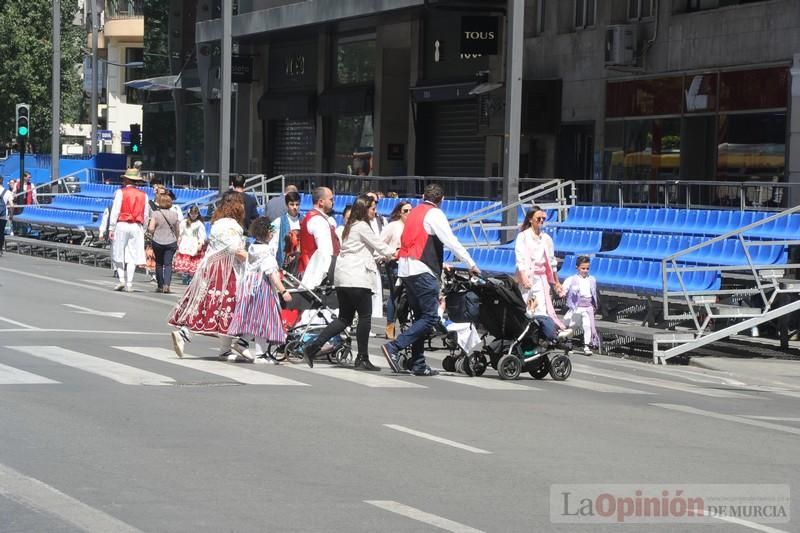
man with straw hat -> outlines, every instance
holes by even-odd
[[[133,292],[133,279],[136,266],[146,264],[144,223],[149,219],[150,211],[145,192],[136,187],[144,183],[137,169],[129,169],[122,175],[123,187],[115,192],[109,222],[109,237],[112,241],[112,259],[120,281],[114,290],[119,291]]]

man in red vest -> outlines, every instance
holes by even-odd
[[[115,192],[109,219],[109,237],[112,241],[112,257],[120,282],[113,290],[133,292],[133,279],[136,266],[146,264],[144,225],[149,218],[150,212],[146,194],[135,186],[145,183],[136,169],[128,169],[123,176],[123,187]]]
[[[329,216],[333,209],[334,194],[328,187],[317,187],[312,193],[313,209],[305,216],[300,225],[300,254],[298,262],[298,271],[304,286],[313,289],[321,285],[331,269],[333,263],[332,258],[338,256],[340,247],[339,239],[335,232],[336,226],[335,220]]]
[[[414,321],[397,339],[382,346],[383,353],[391,369],[395,372],[401,372],[398,352],[412,345],[411,373],[418,376],[433,376],[439,373],[428,366],[424,354],[424,346],[427,335],[439,319],[438,309],[440,288],[439,281],[442,269],[444,245],[448,248],[476,274],[481,273],[466,250],[456,238],[443,211],[439,208],[444,196],[442,187],[437,184],[428,184],[424,191],[423,202],[413,209],[407,218],[401,238],[401,245],[398,255],[398,277],[402,278],[407,291],[409,304],[414,314]]]

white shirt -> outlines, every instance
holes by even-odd
[[[434,208],[429,210],[425,215],[423,222],[423,227],[428,235],[432,235],[438,237],[442,244],[453,252],[457,258],[466,264],[470,268],[477,266],[464,247],[453,234],[446,216],[442,210],[438,208]],[[398,277],[407,277],[425,273],[435,275],[428,266],[419,260],[408,257],[401,257],[398,261]]]
[[[250,247],[248,253],[248,260],[245,267],[246,273],[259,273],[269,275],[279,270],[274,253],[272,253],[269,244],[254,243]]]
[[[311,289],[318,287],[322,283],[326,276],[330,267],[331,260],[333,253],[333,244],[331,240],[331,228],[336,229],[336,224],[335,220],[317,209],[324,216],[315,216],[310,219],[307,225],[307,230],[314,238],[317,248],[311,257],[302,278],[302,284]]]
[[[401,220],[394,220],[384,227],[382,233],[380,234],[381,240],[394,249],[400,249],[401,237],[405,223]]]

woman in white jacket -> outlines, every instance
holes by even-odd
[[[355,369],[380,370],[370,363],[368,352],[369,333],[371,329],[372,295],[374,288],[374,279],[377,269],[375,254],[389,259],[394,258],[396,250],[380,240],[368,223],[377,211],[374,200],[364,195],[357,198],[352,207],[351,213],[342,233],[342,241],[334,272],[334,284],[336,288],[339,304],[339,316],[335,319],[313,340],[304,346],[304,357],[309,366],[313,366],[313,357],[328,340],[339,334],[352,324],[355,314],[358,313],[357,340],[357,355],[354,365]]]

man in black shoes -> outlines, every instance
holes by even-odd
[[[409,304],[414,314],[414,322],[397,339],[382,346],[382,351],[391,369],[395,372],[401,372],[398,351],[412,346],[411,374],[421,376],[437,375],[438,371],[428,367],[424,354],[424,343],[429,331],[439,320],[438,312],[440,287],[439,280],[442,269],[444,245],[448,248],[476,274],[481,273],[466,250],[453,234],[446,216],[439,207],[444,197],[442,186],[430,183],[425,189],[422,203],[413,209],[407,218],[401,238],[401,245],[398,255],[398,277],[402,278],[407,291]]]

